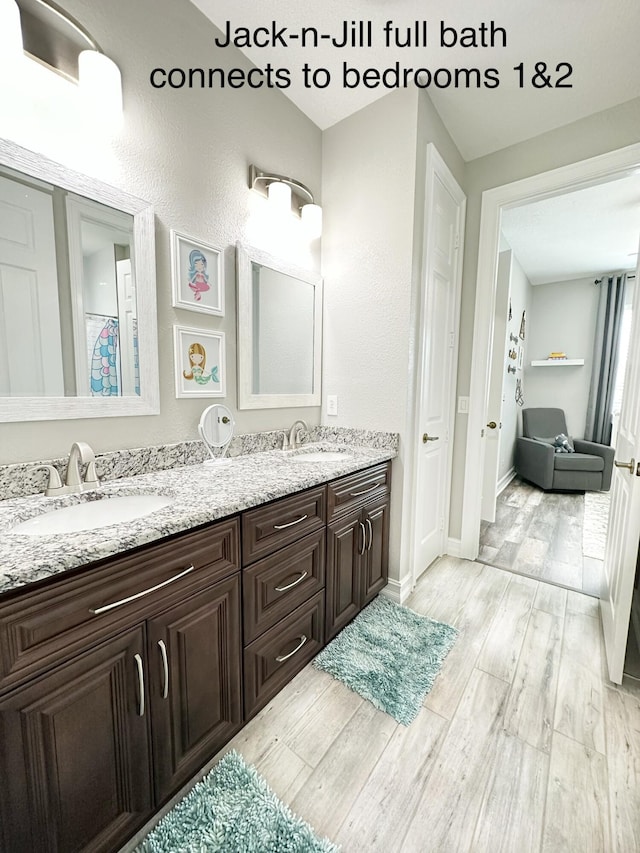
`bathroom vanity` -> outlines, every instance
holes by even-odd
[[[337,463],[295,465],[281,460],[282,454],[264,453],[213,472],[200,465],[133,479],[175,495],[173,506],[153,514],[165,519],[154,527],[151,516],[132,525],[149,542],[138,547],[130,533],[123,550],[82,565],[83,554],[119,549],[117,531],[98,547],[78,533],[69,537],[66,563],[49,581],[37,567],[0,596],[0,754],[2,780],[0,848],[9,851],[116,851],[333,637],[387,584],[391,452],[368,449],[365,455],[353,452]],[[205,484],[223,494],[214,508],[193,509]],[[33,562],[56,543],[30,541]],[[275,499],[264,500],[254,486],[258,472]],[[25,537],[15,537],[13,553],[25,555]],[[201,523],[206,511],[217,520]],[[192,504],[180,502],[189,491]]]

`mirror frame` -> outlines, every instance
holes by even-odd
[[[321,406],[322,327],[323,279],[319,274],[290,264],[259,249],[238,243],[236,247],[236,257],[238,294],[237,315],[238,338],[237,347],[238,379],[238,409],[255,409]],[[313,389],[312,393],[262,394],[253,392],[253,329],[252,262],[297,279],[314,286],[314,322]]]
[[[138,342],[140,366],[140,396],[114,397],[0,397],[0,422],[23,422],[41,420],[155,415],[159,413],[159,383],[156,306],[155,239],[154,211],[152,205],[126,192],[75,171],[4,139],[0,139],[0,164],[89,199],[132,215],[138,321]]]

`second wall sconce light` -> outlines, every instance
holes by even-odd
[[[265,172],[252,165],[250,165],[249,187],[267,197],[270,204],[276,209],[282,212],[292,212],[300,216],[304,228],[309,237],[313,238],[320,237],[322,230],[322,209],[319,205],[315,204],[313,195],[307,187],[295,179],[272,173]]]

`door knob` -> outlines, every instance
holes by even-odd
[[[635,470],[636,466],[636,461],[632,458],[629,462],[623,463],[625,462],[614,461],[615,466],[619,468],[625,468],[629,469],[630,473],[633,474]]]
[[[496,422],[492,420],[487,425],[488,428],[492,429],[496,429],[497,425],[497,423]]]
[[[422,440],[424,444],[425,444],[430,441],[435,441],[439,439],[439,437],[437,436],[430,436],[426,433],[424,433],[422,437]]]

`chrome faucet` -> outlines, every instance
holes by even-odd
[[[288,441],[289,449],[294,450],[299,446],[298,436],[300,429],[308,430],[308,426],[304,420],[299,419],[294,422],[289,432]]]
[[[65,483],[64,487],[65,491],[70,493],[79,492],[98,487],[99,483],[95,466],[95,457],[94,452],[90,446],[85,442],[80,441],[72,444],[65,476]],[[81,479],[80,468],[80,463],[87,465],[84,480]]]

